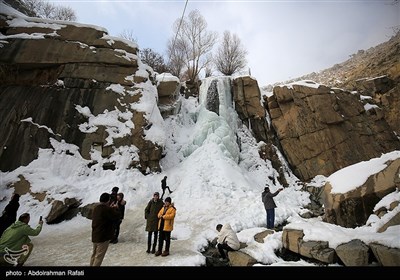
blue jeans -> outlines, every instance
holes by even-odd
[[[268,229],[272,229],[274,228],[274,224],[275,214],[274,208],[270,209],[266,209],[266,215],[267,213],[266,218],[267,227]]]

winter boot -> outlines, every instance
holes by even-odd
[[[160,250],[156,252],[155,251],[155,256],[158,256],[162,254]]]
[[[151,243],[151,235],[149,235],[147,243],[147,248],[146,253],[150,253]]]
[[[169,251],[165,251],[160,255],[163,257],[168,256],[169,255]]]

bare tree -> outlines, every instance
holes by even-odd
[[[75,12],[72,8],[63,6],[56,6],[51,3],[41,0],[24,0],[24,3],[28,10],[35,14],[37,17],[57,20],[76,21],[77,19]]]
[[[68,21],[76,21],[77,19],[77,18],[73,9],[69,7],[65,7],[60,6],[56,7],[53,13],[53,19]]]
[[[183,71],[185,64],[185,54],[184,45],[182,40],[176,39],[175,42],[173,38],[168,41],[167,48],[167,54],[169,59],[168,63],[168,67],[171,74],[177,77],[182,78]]]
[[[133,42],[136,43],[138,42],[137,38],[134,35],[134,34],[133,30],[129,29],[130,30],[124,29],[120,35],[119,36],[125,39]]]
[[[168,71],[168,69],[164,61],[164,58],[158,53],[149,48],[144,48],[146,49],[140,50],[140,57],[142,62],[148,65],[153,68],[154,71],[158,73],[163,73]]]
[[[172,41],[172,46],[168,46],[168,48],[172,48],[172,53],[177,53],[180,58],[183,58],[188,78],[195,83],[198,79],[198,76],[201,71],[206,68],[211,61],[209,56],[207,56],[211,51],[217,39],[217,34],[214,32],[207,31],[207,23],[198,10],[192,10],[186,18],[176,20],[173,26],[175,37]],[[176,52],[175,48],[179,48]]]
[[[231,75],[236,72],[241,70],[245,67],[247,63],[246,59],[247,51],[241,43],[240,38],[235,34],[231,34],[230,31],[224,31],[223,40],[217,51],[215,58],[215,63],[216,69],[225,75]]]
[[[39,11],[41,10],[44,3],[40,0],[23,0],[24,3],[27,9],[35,14],[35,16],[39,17],[38,12]]]
[[[38,17],[39,16],[43,18],[54,19],[54,14],[56,7],[52,4],[48,2],[42,2],[42,3],[37,10]]]

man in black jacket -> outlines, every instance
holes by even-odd
[[[167,186],[167,181],[166,183],[167,177],[168,176],[164,176],[164,177],[161,181],[161,186],[163,193],[162,191],[161,200],[162,200],[166,189],[168,189],[170,195],[173,191],[170,190],[169,186]]]
[[[103,260],[109,245],[110,241],[114,235],[114,226],[115,222],[119,220],[120,214],[117,209],[118,206],[115,203],[111,208],[110,203],[110,193],[103,193],[100,197],[100,203],[93,209],[92,220],[92,236],[93,250],[90,262],[90,266],[100,266]]]

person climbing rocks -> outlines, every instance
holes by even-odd
[[[162,191],[161,200],[162,200],[165,193],[165,190],[168,189],[169,193],[170,194],[174,192],[170,190],[169,186],[167,186],[167,176],[163,176],[165,177],[161,180],[161,186],[163,193]]]

